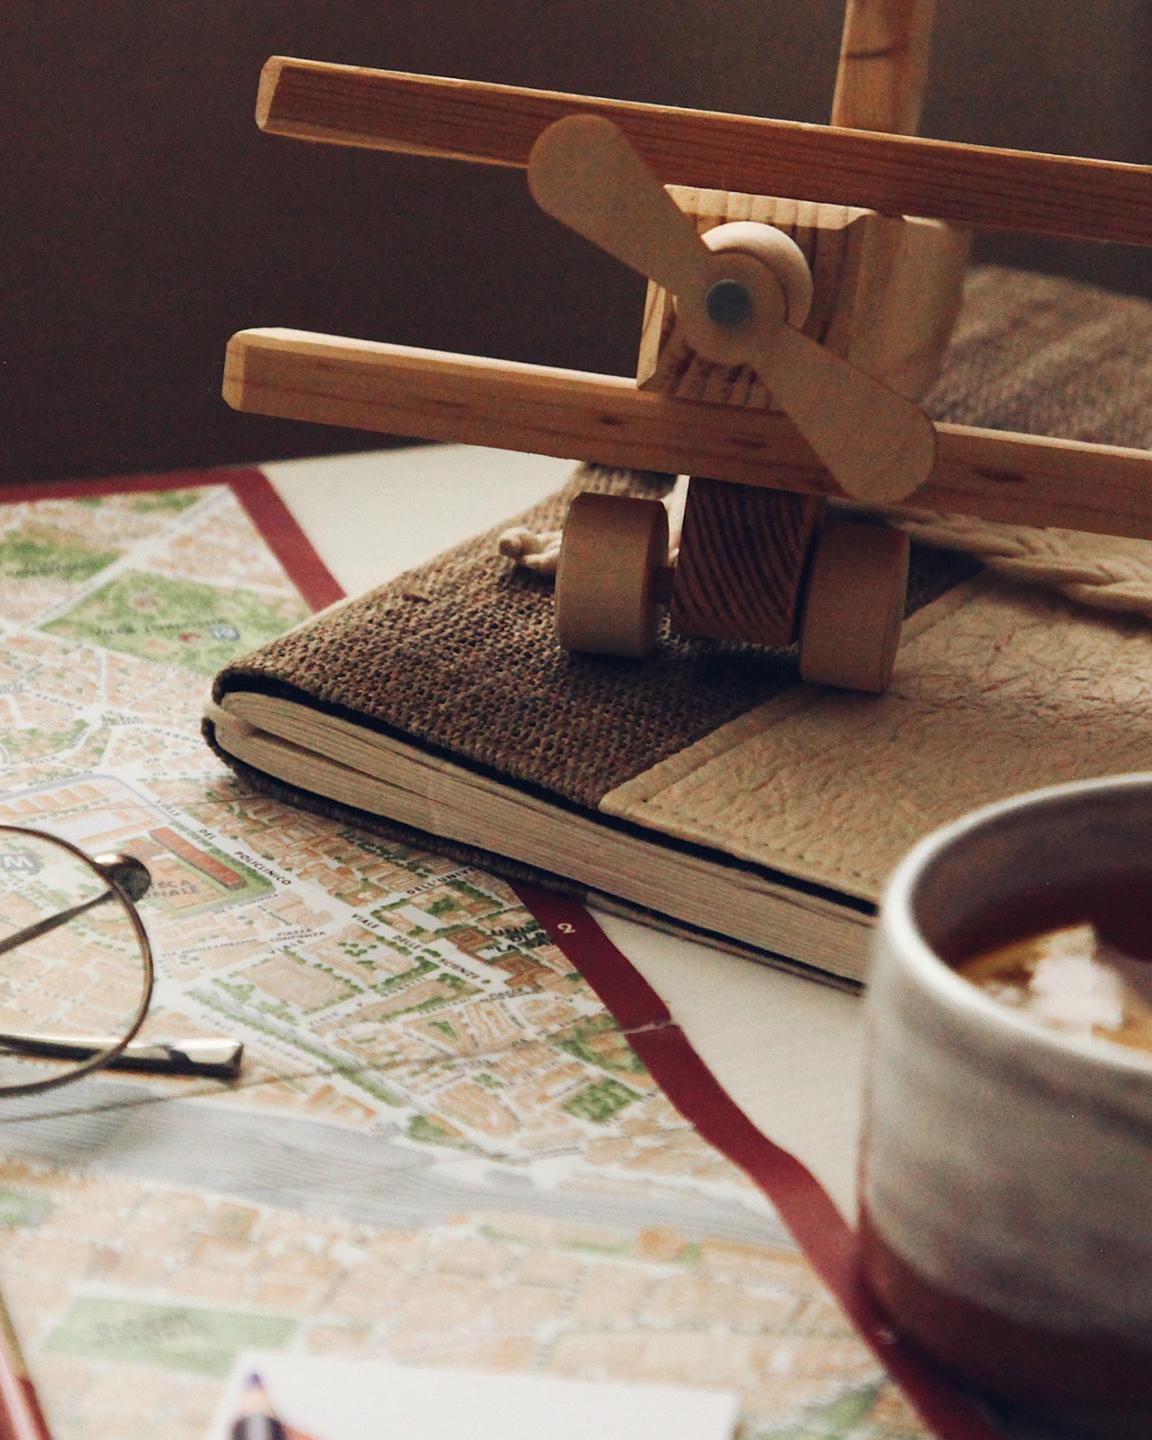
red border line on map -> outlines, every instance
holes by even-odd
[[[516,884],[513,889],[622,1026],[631,1044],[673,1105],[713,1147],[742,1169],[764,1190],[811,1264],[840,1303],[861,1336],[940,1440],[1003,1440],[978,1405],[893,1333],[888,1322],[859,1281],[855,1234],[814,1176],[793,1156],[762,1134],[720,1085],[671,1016],[666,1004],[579,903],[528,885]]]
[[[343,588],[325,565],[284,501],[261,470],[252,468],[227,473],[224,477],[251,520],[305,600],[313,610],[320,610],[345,597]]]
[[[316,611],[344,597],[343,589],[321,559],[300,526],[265,474],[257,466],[232,469],[197,470],[46,482],[2,487],[0,501],[6,504],[228,486],[305,601]]]
[[[234,476],[254,473],[248,469],[235,471],[221,469],[205,471],[187,471],[55,481],[42,481],[21,485],[4,485],[0,491],[0,502],[5,504],[35,502],[185,489],[205,488],[229,483]]]

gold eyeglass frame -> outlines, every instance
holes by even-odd
[[[77,1058],[71,1069],[47,1078],[12,1084],[0,1084],[0,1098],[39,1093],[68,1084],[98,1069],[115,1065],[129,1050],[150,1009],[155,987],[155,966],[151,943],[135,900],[113,872],[116,861],[131,861],[152,878],[144,862],[128,854],[92,855],[79,846],[54,833],[26,825],[0,824],[0,835],[28,836],[64,850],[97,875],[107,891],[90,903],[97,904],[111,894],[126,912],[137,942],[142,968],[141,998],[126,1029],[113,1042],[94,1051],[83,1042],[30,1035],[0,1034],[0,1042],[26,1041],[26,1054],[46,1057]],[[197,1039],[145,1045],[125,1063],[125,1068],[227,1079],[234,1079],[239,1073],[244,1045],[232,1039],[209,1040]]]

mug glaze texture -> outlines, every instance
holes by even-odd
[[[980,911],[1010,909],[1014,898],[1047,886],[1079,885],[1146,859],[1152,876],[1152,775],[1141,775],[1056,787],[983,809],[926,838],[897,867],[882,903],[868,1008],[868,1056],[861,1172],[861,1261],[865,1281],[901,1330],[960,1379],[1066,1425],[1072,1433],[1115,1437],[1152,1435],[1152,1054],[1059,1032],[1010,1009],[965,980],[945,962],[949,939]]]

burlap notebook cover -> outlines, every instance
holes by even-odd
[[[208,742],[252,785],[525,878],[555,884],[765,957],[852,979],[863,975],[874,903],[891,864],[925,830],[978,804],[1039,784],[1152,766],[1152,625],[1143,619],[1102,617],[1043,590],[981,575],[969,558],[922,548],[914,552],[909,617],[890,693],[874,698],[800,685],[792,656],[666,636],[647,662],[565,655],[553,639],[550,584],[511,570],[488,534],[312,621],[223,670],[204,718]],[[1118,444],[1152,446],[1152,304],[1048,278],[990,269],[975,272],[946,370],[928,405],[936,418]],[[658,494],[668,478],[593,471],[519,521],[541,530],[559,527],[573,488],[620,488]],[[1152,546],[1074,536],[1089,556],[1111,547],[1152,568]]]

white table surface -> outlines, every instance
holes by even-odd
[[[858,1128],[862,1006],[861,998],[611,916],[599,915],[602,926],[663,999],[703,1060],[740,1107],[766,1135],[804,1161],[848,1215],[853,1213],[855,1154]],[[263,469],[345,591],[359,593],[508,518],[560,486],[572,469],[571,463],[509,452],[443,445],[265,464]]]

